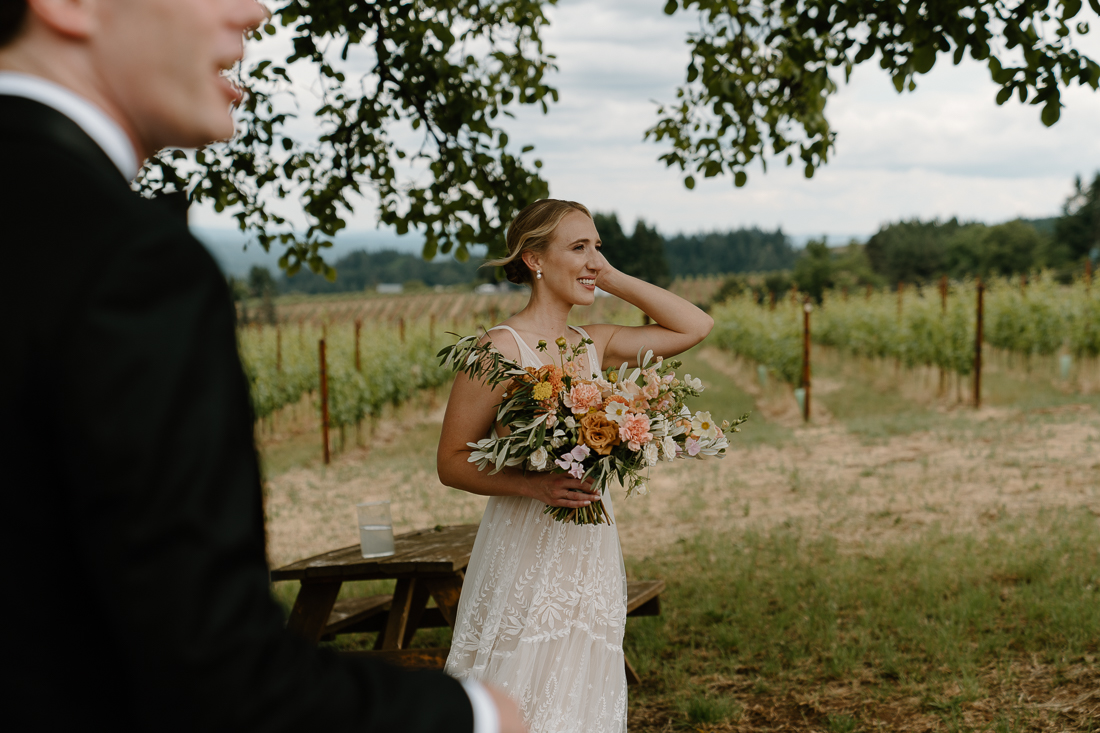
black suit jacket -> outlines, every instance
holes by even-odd
[[[212,259],[168,206],[136,196],[103,151],[74,123],[51,108],[18,97],[0,96],[0,249],[6,274],[0,294],[0,311],[5,315],[0,362],[0,473],[2,480],[3,648],[0,659],[7,672],[2,726],[11,731],[471,731],[472,707],[460,684],[442,674],[406,672],[321,651],[286,634],[283,615],[269,594],[260,484],[249,395],[235,345],[234,314],[226,284]]]

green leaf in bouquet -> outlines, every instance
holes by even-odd
[[[533,433],[531,438],[528,443],[529,445],[534,446],[542,445],[545,439],[546,431],[546,425],[545,418],[539,426],[538,430]]]
[[[499,472],[503,468],[504,464],[508,457],[508,447],[507,442],[502,440],[498,442],[494,455],[493,461],[494,465],[494,470],[490,473],[494,474]]]

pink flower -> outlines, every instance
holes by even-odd
[[[688,437],[686,441],[686,448],[688,455],[694,457],[700,452],[701,446],[699,441],[692,437]]]
[[[590,455],[591,451],[589,447],[583,444],[579,444],[573,448],[569,455],[576,461],[582,461]]]
[[[568,471],[568,473],[576,479],[581,479],[584,473],[584,466],[580,463],[574,463]]]
[[[654,381],[652,382],[648,382],[642,389],[642,395],[648,399],[653,399],[657,397],[659,393],[659,382]]]
[[[628,443],[628,447],[633,451],[638,451],[642,445],[652,440],[654,436],[649,432],[650,420],[645,414],[628,414],[624,419],[619,430],[621,440]]]
[[[574,414],[582,415],[599,406],[601,402],[601,395],[599,387],[592,382],[584,381],[573,385],[564,399],[566,406],[570,408]]]

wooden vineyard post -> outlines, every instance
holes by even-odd
[[[870,300],[872,295],[873,288],[873,284],[867,284],[865,291],[865,300]]]
[[[356,371],[362,373],[360,341],[360,334],[362,322],[362,318],[356,318],[354,326],[355,345],[355,367]],[[356,445],[362,447],[364,444],[362,436],[362,419],[358,418],[356,422]],[[343,426],[340,431],[343,431]]]
[[[282,369],[281,338],[281,327],[276,323],[276,369],[277,373],[281,373]]]
[[[361,319],[357,318],[354,323],[354,337],[355,359],[355,367],[356,371],[361,372],[360,339],[360,334],[362,323]]]
[[[1028,278],[1027,274],[1022,274],[1020,280],[1020,284],[1021,294],[1026,295],[1026,291],[1028,283]]]
[[[429,329],[429,349],[434,349],[434,339],[436,324],[436,317],[435,313],[430,314]]]
[[[406,339],[405,322],[404,317],[400,317],[398,321],[400,342],[404,344]]]
[[[899,280],[896,287],[897,297],[897,311],[896,318],[900,327],[902,319],[903,309],[903,302],[904,282]],[[898,378],[900,374],[900,356],[895,356],[895,377]]]
[[[323,461],[327,466],[330,462],[329,435],[329,414],[325,340],[323,337],[319,342],[319,373],[321,404],[321,424],[323,451]]]
[[[842,289],[842,296],[844,302],[848,302],[849,298],[849,288],[846,284]]]
[[[981,382],[983,327],[984,307],[984,293],[985,287],[983,282],[980,278],[977,283],[977,303],[974,368],[974,395],[975,409],[981,409]]]
[[[777,294],[775,290],[770,290],[770,310],[774,311],[776,307],[777,299]]]
[[[803,316],[804,325],[802,371],[802,386],[804,390],[804,399],[803,412],[804,422],[809,422],[811,413],[811,376],[810,351],[811,335],[810,316],[812,308],[808,295],[803,305]]]
[[[939,317],[943,318],[947,318],[947,275],[942,275],[939,278]],[[939,396],[944,396],[945,382],[948,374],[944,371],[943,365],[939,370]]]

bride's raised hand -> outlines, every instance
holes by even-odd
[[[564,473],[528,473],[525,477],[526,490],[525,495],[551,506],[569,508],[580,508],[602,499],[593,486],[594,482],[591,477],[580,481]]]

